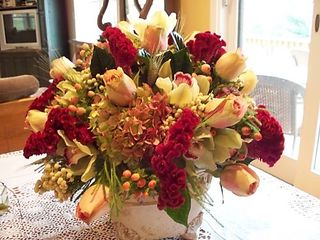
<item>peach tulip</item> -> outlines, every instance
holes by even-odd
[[[209,126],[216,128],[223,128],[231,126],[239,122],[243,117],[247,110],[248,105],[246,101],[240,96],[230,95],[225,98],[215,98],[206,104],[205,111],[207,115],[206,122]]]
[[[220,182],[223,187],[229,190],[235,194],[235,195],[242,196],[247,196],[251,195],[256,192],[257,189],[259,185],[259,178],[257,174],[245,164],[233,164],[225,167],[222,172],[220,176]]]
[[[106,212],[108,204],[109,188],[101,184],[95,184],[88,188],[81,197],[76,209],[76,217],[89,224],[101,216]]]
[[[107,70],[105,74],[103,75],[103,79],[105,83],[107,95],[111,102],[119,106],[127,106],[134,100],[136,93],[137,89],[135,84],[133,80],[128,76],[124,73],[121,67],[119,67],[116,69]]]

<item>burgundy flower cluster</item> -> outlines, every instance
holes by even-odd
[[[70,114],[70,110],[66,108],[55,108],[50,111],[44,130],[41,132],[34,133],[30,135],[26,142],[24,150],[24,157],[28,158],[33,155],[37,155],[46,153],[50,155],[55,153],[60,138],[57,132],[59,130],[63,130],[67,137],[71,140],[75,139],[84,145],[86,145],[95,142],[92,133],[88,129],[88,123],[84,122],[79,118]]]
[[[262,124],[260,131],[262,138],[260,141],[255,141],[255,140],[248,144],[248,156],[254,158],[258,158],[269,165],[271,167],[278,161],[281,156],[284,149],[284,137],[282,128],[278,121],[266,110],[264,106],[259,106],[256,117]]]
[[[189,109],[184,109],[181,116],[175,124],[170,127],[168,135],[165,141],[157,146],[151,161],[151,165],[157,176],[160,180],[160,191],[158,201],[158,208],[161,210],[165,208],[179,208],[185,201],[182,191],[186,188],[186,170],[178,167],[175,162],[184,154],[188,151],[195,127],[199,124],[200,121],[197,115]]]
[[[44,111],[45,108],[49,105],[50,105],[50,101],[54,99],[55,93],[57,89],[56,86],[61,79],[55,79],[48,87],[45,92],[44,92],[38,97],[33,101],[29,107],[29,110],[34,109],[36,109],[40,111]]]
[[[195,40],[191,40],[187,43],[187,47],[188,47],[190,52],[194,57],[196,61],[204,61],[209,64],[213,62],[215,63],[226,51],[224,48],[226,45],[225,41],[221,39],[220,40],[221,36],[214,33],[213,34],[208,31],[206,32],[199,33],[195,35]]]
[[[107,39],[109,43],[111,53],[115,59],[116,65],[122,67],[128,74],[131,70],[130,67],[136,60],[137,53],[137,49],[134,47],[132,42],[127,38],[125,34],[122,33],[120,29],[113,27],[107,27],[105,31],[102,33],[103,37],[107,38]]]

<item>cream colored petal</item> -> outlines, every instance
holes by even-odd
[[[96,170],[94,164],[96,160],[96,155],[93,155],[91,159],[87,166],[86,170],[84,172],[81,177],[81,181],[83,182],[87,182],[88,181],[94,177],[95,177],[96,173]]]
[[[200,92],[204,94],[205,95],[207,95],[209,91],[210,86],[209,77],[208,77],[204,75],[199,75],[195,77],[199,86],[200,90]]]
[[[168,22],[168,16],[166,12],[164,11],[156,11],[150,18],[150,20],[148,17],[148,21],[150,25],[157,26],[163,28],[165,28],[167,26]]]
[[[123,33],[128,32],[133,32],[134,28],[133,27],[129,22],[125,21],[120,21],[117,25],[118,27]]]
[[[192,88],[191,86],[192,94],[192,100],[194,100],[199,94],[200,89],[198,85],[197,80],[194,78],[192,78]]]
[[[255,88],[258,82],[257,76],[256,75],[253,71],[247,70],[247,71],[240,75],[239,77],[241,81],[242,81],[244,86],[242,90],[241,89],[241,93],[246,94],[250,94]]]
[[[63,130],[58,130],[57,132],[59,136],[63,139],[65,144],[66,144],[67,147],[75,147],[75,143],[70,140],[65,134]]]
[[[228,128],[224,128],[226,129],[219,129],[217,130],[217,134],[214,138],[216,145],[223,146],[229,148],[233,148],[240,149],[242,144],[242,140],[240,134],[236,131],[232,129]]]
[[[181,83],[180,85],[169,93],[169,103],[179,107],[181,108],[185,106],[192,101],[192,92],[190,86],[185,83]]]
[[[90,156],[94,155],[93,154],[88,146],[82,144],[78,141],[74,139],[73,141],[78,148],[84,153],[85,153]]]
[[[138,35],[134,34],[134,27],[129,23],[125,21],[122,21],[118,23],[118,26],[121,31],[135,44],[141,44],[140,41],[140,39]]]
[[[139,37],[142,42],[144,41],[144,33],[148,25],[146,21],[139,21],[134,24],[134,28],[137,33]]]
[[[156,81],[156,83],[155,83],[158,88],[163,90],[166,94],[169,94],[171,92],[172,88],[172,83],[170,79],[171,78],[166,77],[166,78],[159,77]]]
[[[165,29],[167,33],[168,34],[173,31],[177,23],[176,13],[171,13],[168,20],[168,24],[166,28]]]
[[[230,157],[229,148],[221,146],[222,145],[214,145],[216,146],[215,149],[213,156],[213,161],[217,163],[222,163]]]

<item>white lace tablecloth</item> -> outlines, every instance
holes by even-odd
[[[215,203],[210,209],[211,214],[218,219],[221,225],[211,218],[208,213],[204,213],[204,220],[198,235],[198,239],[230,240],[320,240],[320,200],[295,188],[290,185],[259,170],[255,169],[260,177],[260,186],[258,190],[253,196],[246,198],[237,197],[228,191],[224,191],[224,203],[223,203],[218,181],[214,180],[209,192]],[[10,212],[0,216],[0,240],[39,239],[48,239],[79,240],[90,239],[94,240],[105,239],[116,240],[115,229],[107,216],[103,219],[96,221],[91,227],[74,218],[75,204],[71,202],[61,203],[55,200],[52,193],[47,193],[40,196],[33,192],[33,185],[38,177],[34,172],[21,167],[28,163],[22,156],[20,152],[0,155],[0,181],[5,182],[15,192],[10,194]]]

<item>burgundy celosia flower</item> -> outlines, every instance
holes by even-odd
[[[55,108],[50,111],[45,127],[43,131],[31,134],[27,140],[24,149],[24,157],[28,158],[33,155],[45,154],[54,154],[57,148],[57,145],[60,139],[60,138],[57,132],[59,130],[63,130],[66,136],[71,140],[75,139],[84,145],[87,145],[94,142],[93,134],[89,131],[87,123],[82,121],[79,117],[71,115],[69,109],[65,108]]]
[[[167,207],[172,208],[179,208],[185,201],[182,191],[186,188],[186,169],[178,168],[174,161],[187,152],[190,145],[194,129],[200,122],[198,117],[189,109],[185,109],[176,123],[170,127],[168,135],[164,142],[158,145],[151,160],[151,166],[160,180],[160,191],[158,201],[158,208],[163,209]]]
[[[29,110],[34,109],[36,109],[40,111],[44,111],[45,108],[49,105],[50,105],[51,100],[53,100],[57,89],[56,87],[57,83],[63,79],[55,79],[42,94],[33,101],[29,107]]]
[[[278,161],[281,156],[284,149],[284,137],[282,128],[278,121],[262,106],[259,106],[256,117],[262,124],[260,131],[262,138],[259,142],[254,140],[248,144],[248,156],[252,158],[257,158],[268,164],[271,167]]]
[[[102,32],[103,37],[104,37],[108,40],[111,53],[115,59],[116,65],[121,67],[126,71],[124,72],[130,73],[131,69],[131,65],[136,61],[137,51],[133,44],[121,31],[121,30],[115,27],[107,27],[103,33]]]
[[[224,48],[226,45],[225,41],[219,38],[221,38],[222,37],[214,33],[213,34],[208,31],[196,34],[194,40],[190,40],[187,44],[187,48],[188,47],[190,52],[194,57],[196,61],[205,61],[205,62],[210,64],[213,62],[215,63],[221,56],[222,55],[226,52]]]

